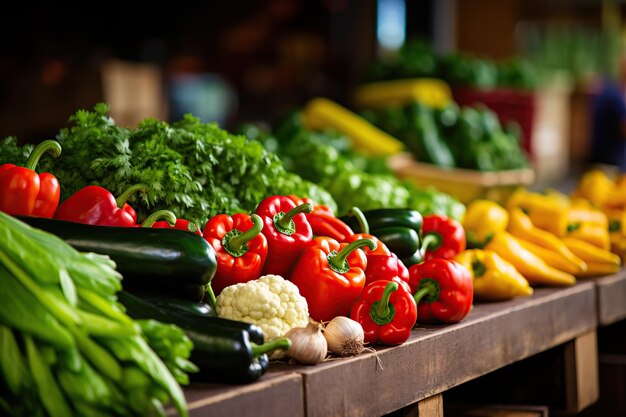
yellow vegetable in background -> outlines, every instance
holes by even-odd
[[[506,300],[518,296],[527,296],[532,295],[533,291],[528,282],[515,268],[512,264],[503,259],[494,252],[475,249],[471,250],[467,250],[458,254],[455,259],[469,270],[473,278],[475,297],[488,301]]]
[[[620,265],[621,262],[620,257],[606,250],[601,249],[585,241],[571,237],[567,237],[563,239],[563,243],[576,255],[585,261],[588,265],[592,263],[606,263]]]
[[[603,206],[610,195],[614,192],[615,184],[603,171],[597,170],[592,170],[585,173],[579,182],[577,189],[572,196],[589,200],[594,206],[599,207]]]
[[[561,240],[554,235],[546,231],[535,227],[529,217],[519,208],[515,208],[510,211],[508,230],[511,234],[517,238],[524,240],[547,250],[554,252],[562,258],[564,258],[562,262],[556,259],[549,254],[539,250],[540,254],[536,251],[526,247],[538,255],[551,266],[569,273],[583,272],[586,268],[585,262],[580,258],[573,254]],[[553,261],[553,263],[547,262],[546,257]],[[561,265],[561,267],[556,266]]]
[[[580,264],[571,261],[560,254],[544,247],[542,247],[531,242],[518,238],[518,242],[525,248],[540,258],[548,265],[559,270],[576,276],[581,273],[587,270],[587,265],[584,261],[580,260]]]
[[[568,232],[567,236],[570,237],[582,240],[606,251],[610,250],[610,237],[609,235],[608,226],[603,227],[596,224],[588,223],[582,223],[574,230]]]
[[[577,276],[586,278],[590,277],[610,275],[616,273],[620,270],[620,266],[615,264],[603,263],[599,263],[589,262],[587,271],[577,274]]]
[[[399,152],[405,147],[401,142],[354,113],[334,102],[324,98],[316,98],[309,101],[304,108],[303,113],[303,121],[308,128],[316,130],[331,128],[349,137],[356,149],[359,149],[372,155],[391,155]]]
[[[377,82],[363,85],[357,88],[355,95],[355,101],[357,106],[367,108],[397,106],[401,106],[415,102],[419,102],[429,107],[436,108],[443,108],[450,103],[452,96],[449,85],[442,80],[429,78],[420,78],[418,79],[402,79]]]
[[[524,248],[513,236],[506,232],[495,233],[490,243],[484,249],[493,251],[512,264],[527,280],[532,285],[566,286],[575,284],[576,278],[572,275],[558,270],[549,266],[536,255]]]
[[[509,216],[506,210],[495,202],[488,200],[475,200],[467,206],[465,217],[463,221],[463,225],[465,229],[468,243],[474,247],[481,247],[488,243],[488,242],[494,234],[505,230],[508,224]]]

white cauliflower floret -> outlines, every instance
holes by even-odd
[[[267,342],[282,337],[292,328],[306,327],[309,321],[308,306],[304,297],[300,295],[297,286],[278,275],[266,275],[255,280],[226,287],[217,298],[217,312],[219,317],[236,320],[258,325],[263,331]],[[280,355],[271,355],[272,358],[276,358]]]

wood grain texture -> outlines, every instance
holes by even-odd
[[[353,358],[331,361],[312,367],[289,367],[303,374],[306,417],[357,416],[383,415],[438,394],[450,388],[522,359],[569,341],[594,329],[596,325],[596,311],[594,283],[584,282],[565,289],[537,289],[534,296],[500,303],[478,304],[462,323],[444,326],[424,326],[414,329],[409,340],[401,346],[385,348]]]
[[[245,385],[193,384],[185,390],[190,413],[190,417],[208,416],[213,417],[266,417],[285,416],[304,417],[304,401],[302,389],[302,379],[300,375],[293,373],[269,372],[257,382]],[[167,415],[176,415],[171,409]]]
[[[576,413],[581,411],[598,400],[599,394],[599,386],[598,363],[597,340],[596,331],[593,330],[575,339],[567,344],[565,352],[566,403],[566,413]]]
[[[626,318],[626,268],[616,274],[605,277],[595,279],[597,290],[598,320],[600,325],[606,326]]]

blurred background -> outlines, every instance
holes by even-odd
[[[0,20],[0,137],[15,135],[22,142],[35,142],[54,135],[77,108],[90,108],[100,100],[111,104],[111,114],[119,124],[133,125],[146,116],[174,120],[189,112],[230,129],[242,121],[269,121],[315,96],[326,96],[348,106],[355,87],[366,81],[407,77],[433,77],[447,80],[459,105],[482,100],[503,119],[513,118],[524,132],[524,147],[532,156],[539,179],[552,180],[564,176],[570,166],[587,161],[590,155],[591,104],[601,78],[618,75],[622,38],[623,2],[615,0],[280,0],[252,1],[233,0],[225,2],[204,2],[169,10],[147,10],[145,6],[125,4],[123,8],[108,5],[88,14],[76,9],[62,10],[50,3],[18,14],[4,13]],[[504,90],[504,95],[486,94]]]

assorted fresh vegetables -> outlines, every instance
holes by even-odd
[[[106,106],[74,115],[75,125],[35,148],[16,146],[14,139],[2,140],[0,173],[0,350],[0,383],[11,395],[0,401],[0,411],[16,410],[28,415],[162,415],[170,402],[182,416],[187,413],[180,385],[193,380],[236,383],[254,382],[267,371],[270,359],[289,359],[308,366],[324,361],[329,355],[348,356],[361,354],[367,345],[398,345],[408,340],[416,323],[457,323],[470,313],[474,298],[492,301],[532,295],[534,285],[572,285],[577,278],[615,272],[622,263],[608,248],[625,255],[626,201],[611,194],[626,184],[595,173],[585,176],[573,198],[551,191],[541,195],[518,189],[503,207],[488,201],[472,202],[462,223],[465,208],[445,194],[421,190],[392,178],[384,159],[356,153],[345,137],[329,131],[313,132],[331,125],[368,148],[370,125],[345,126],[335,106],[319,100],[274,129],[274,136],[253,135],[282,157],[283,163],[260,144],[189,117],[172,125],[152,120],[143,121],[137,129],[121,128],[106,116]],[[49,151],[59,158],[42,160],[40,165],[52,173],[38,175],[33,169],[42,154]],[[425,151],[446,159],[444,148],[434,145]],[[435,116],[443,120],[454,116],[445,108]],[[10,165],[27,159],[26,168]]]
[[[171,210],[178,216],[203,226],[209,217],[221,213],[233,214],[242,211],[251,212],[266,195],[291,194],[305,195],[320,203],[335,207],[332,197],[321,188],[286,171],[278,158],[265,150],[260,143],[224,131],[215,124],[206,124],[191,116],[173,124],[149,119],[141,122],[135,130],[118,126],[107,114],[107,106],[99,103],[92,112],[80,110],[71,118],[74,126],[60,130],[56,138],[63,148],[63,157],[52,160],[42,159],[39,164],[42,170],[53,172],[61,184],[62,201],[89,184],[102,186],[114,195],[120,195],[132,185],[145,184],[147,189],[139,198],[132,197],[130,202],[141,221],[151,213],[161,209]],[[20,164],[25,161],[24,153],[29,154],[33,146],[27,144],[21,151],[13,138],[0,142],[0,164],[6,162]]]

